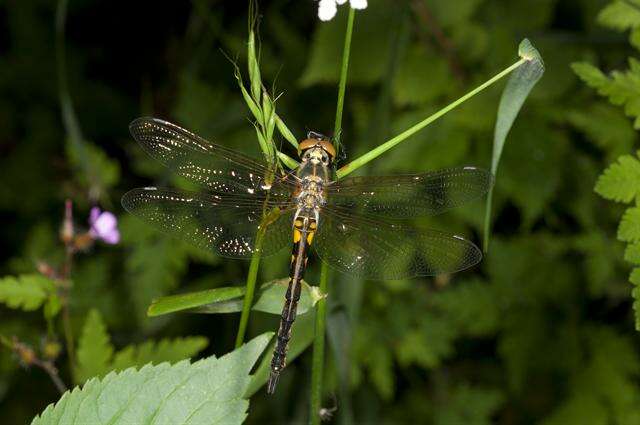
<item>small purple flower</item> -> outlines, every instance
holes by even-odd
[[[120,239],[120,234],[117,225],[117,219],[113,213],[106,211],[101,211],[99,207],[93,207],[90,212],[89,223],[91,227],[89,233],[92,238],[101,240],[108,244],[117,244]]]

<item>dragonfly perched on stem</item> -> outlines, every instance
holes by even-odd
[[[134,189],[123,195],[122,202],[125,209],[165,232],[224,257],[247,258],[274,254],[293,242],[290,264],[290,277],[271,365],[267,392],[274,393],[279,375],[285,367],[286,354],[311,244],[322,261],[341,272],[377,280],[400,279],[461,271],[478,263],[482,257],[480,249],[463,237],[429,229],[418,229],[405,224],[400,220],[441,213],[484,195],[493,183],[492,173],[472,166],[419,174],[377,177],[350,177],[338,181],[334,179],[335,148],[327,137],[313,131],[299,144],[300,164],[296,170],[286,172],[230,149],[210,142],[171,123],[153,118],[138,118],[131,123],[130,132],[146,152],[181,176],[198,184],[203,190],[198,192],[150,187]]]

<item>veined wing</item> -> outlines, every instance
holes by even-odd
[[[463,270],[477,264],[482,258],[481,250],[471,242],[459,236],[428,229],[418,229],[398,224],[387,223],[364,216],[356,215],[345,209],[337,208],[329,208],[322,211],[317,235],[313,245],[321,259],[341,272],[376,280],[390,280],[449,273]]]
[[[289,177],[275,174],[267,165],[226,147],[214,144],[174,124],[154,118],[144,117],[134,120],[130,125],[130,132],[148,154],[178,174],[198,184],[211,191],[226,193],[244,193],[253,194],[270,190],[274,179],[287,183]],[[284,193],[276,193],[272,192],[273,196],[287,196],[293,189],[293,183],[280,185]]]
[[[389,218],[405,219],[420,216],[438,214],[478,198],[486,193],[493,184],[493,176],[488,170],[472,167],[460,167],[421,174],[377,177],[353,177],[338,181],[328,186],[327,198],[329,206],[348,209],[352,211]]]
[[[290,244],[293,212],[292,205],[287,203],[280,203],[260,195],[249,196],[245,195],[202,193],[171,189],[153,188],[138,188],[127,192],[122,199],[122,205],[126,210],[163,231],[198,247],[211,251],[220,256],[234,258],[248,258],[258,251],[262,257],[274,254],[286,245]],[[261,228],[265,230],[262,246],[259,250],[255,240]],[[263,223],[263,207],[269,218]]]

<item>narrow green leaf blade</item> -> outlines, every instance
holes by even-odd
[[[100,313],[95,309],[90,311],[85,322],[78,342],[77,359],[77,366],[74,375],[74,379],[76,383],[81,383],[93,377],[101,377],[110,370],[109,366],[114,350],[107,332],[106,326]]]
[[[278,157],[283,164],[290,169],[294,169],[298,167],[299,163],[294,159],[283,153],[284,152],[277,151],[277,153]]]
[[[528,39],[524,39],[519,46],[519,56],[526,60],[512,73],[502,94],[498,110],[497,119],[495,128],[491,169],[492,174],[496,175],[499,163],[507,136],[524,102],[535,85],[544,74],[544,64],[541,56]],[[488,250],[491,221],[491,207],[493,192],[493,187],[489,192],[485,213],[484,234],[484,251]]]
[[[10,276],[6,276],[0,279],[0,302],[13,309],[21,309],[25,311],[32,311],[38,309],[47,299],[50,293],[54,291],[55,285],[50,279],[38,274],[24,274],[16,277]]]
[[[255,338],[238,349],[220,358],[211,357],[191,364],[186,360],[172,366],[167,363],[155,366],[148,365],[139,370],[129,369],[119,373],[111,373],[102,380],[94,379],[84,385],[64,394],[58,403],[49,405],[42,414],[33,419],[32,425],[68,424],[72,425],[106,423],[116,425],[148,423],[213,424],[241,423],[246,417],[249,401],[243,396],[250,381],[250,371],[272,337],[272,333],[266,333]]]
[[[148,316],[152,317],[182,311],[213,314],[222,313],[233,313],[242,311],[242,305],[245,287],[225,287],[191,293],[174,295],[160,298],[154,301],[149,307]],[[280,315],[289,279],[283,278],[266,283],[261,286],[253,310]],[[303,314],[313,307],[322,296],[316,289],[303,281],[301,296],[298,307],[298,314]]]
[[[275,115],[276,121],[276,125],[281,135],[297,150],[298,148],[298,142],[296,138],[291,131],[286,125],[282,119],[277,114]]]

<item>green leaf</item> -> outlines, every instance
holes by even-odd
[[[282,119],[276,113],[275,117],[276,121],[276,125],[281,135],[297,150],[298,148],[298,142],[296,138],[291,131],[286,125]]]
[[[185,271],[190,247],[158,232],[154,229],[132,216],[125,216],[121,221],[121,232],[123,236],[123,243],[132,247],[125,261],[126,274],[136,315],[140,320],[144,319],[149,304],[153,299],[164,295],[177,286],[181,275]]]
[[[602,96],[607,97],[612,104],[624,107],[624,111],[627,116],[634,118],[634,128],[640,129],[640,62],[633,58],[629,58],[629,63],[630,67],[626,72],[614,71],[608,77],[595,67],[586,63],[576,63],[572,64],[572,68],[587,85],[596,89],[598,94]]]
[[[200,336],[170,339],[164,339],[158,342],[154,341],[148,341],[138,345],[131,345],[116,353],[113,358],[113,361],[110,367],[111,370],[123,370],[129,367],[140,366],[150,363],[157,364],[164,362],[174,363],[181,360],[193,357],[205,348],[208,344],[208,338]]]
[[[114,349],[110,341],[110,338],[101,315],[97,310],[94,309],[89,312],[78,341],[77,358],[77,366],[74,375],[74,379],[76,383],[82,383],[92,377],[100,377],[106,374],[110,370],[109,365],[113,355]]]
[[[622,241],[629,242],[634,242],[640,240],[640,207],[633,207],[627,209],[624,214],[620,223],[618,230],[617,238]]]
[[[312,310],[311,314],[302,315],[297,318],[293,325],[287,353],[287,363],[289,364],[307,349],[313,341],[315,334],[315,312]],[[271,354],[274,348],[274,342],[269,347],[252,377],[244,397],[250,397],[258,391],[267,382],[269,375],[271,360]]]
[[[248,61],[248,70],[251,88],[251,93],[253,98],[258,105],[260,103],[262,87],[261,75],[260,71],[258,55],[256,51],[255,32],[250,31],[247,45]]]
[[[279,151],[277,151],[277,153],[278,157],[283,164],[290,169],[294,169],[298,167],[299,165],[298,161]]]
[[[406,332],[395,345],[396,355],[399,363],[404,366],[416,364],[426,369],[431,369],[440,365],[442,360],[452,353],[453,349],[453,340],[455,336],[455,331],[449,323],[436,317],[430,317],[430,319],[422,321],[420,326]]]
[[[451,323],[455,324],[468,334],[476,336],[489,335],[496,331],[500,323],[501,312],[495,296],[486,283],[479,280],[474,280],[458,284],[448,290],[435,293],[431,299],[434,306],[444,314]]]
[[[594,190],[603,197],[612,201],[630,203],[640,192],[640,161],[636,158],[630,155],[625,155],[618,158],[619,161],[609,166],[598,179]]]
[[[245,287],[225,287],[184,294],[173,295],[154,300],[148,310],[148,316],[152,317],[186,310],[190,312],[215,314],[220,313],[232,313],[241,311],[245,291]],[[261,286],[253,310],[280,315],[281,311],[290,278],[283,278],[266,283]],[[303,281],[301,296],[298,307],[298,314],[303,314],[313,307],[318,300],[322,298],[316,287],[312,287]]]
[[[626,247],[624,256],[624,260],[633,264],[640,265],[640,243],[636,242],[630,244]]]
[[[507,136],[523,104],[532,89],[544,73],[544,64],[541,56],[528,39],[524,39],[519,46],[519,56],[527,60],[512,73],[503,92],[500,100],[494,133],[493,150],[491,168],[492,175],[496,176],[499,163]],[[485,213],[484,238],[484,250],[488,251],[491,215],[491,208],[493,193],[493,186],[489,191]]]
[[[54,283],[49,279],[39,274],[24,274],[16,277],[10,276],[6,276],[0,279],[0,303],[3,303],[9,307],[15,309],[21,309],[25,311],[32,311],[41,307],[55,288]]]
[[[640,3],[636,0],[615,0],[607,5],[598,15],[598,19],[599,23],[606,27],[622,31],[640,26]]]
[[[579,77],[584,82],[590,87],[598,89],[604,86],[609,83],[608,77],[599,69],[593,65],[589,63],[585,62],[576,62],[571,64],[571,67],[573,70]]]
[[[637,331],[640,331],[640,268],[634,268],[630,275],[629,280],[634,286],[632,290],[633,307],[635,314],[635,327]]]
[[[496,389],[471,387],[465,384],[456,387],[446,396],[444,405],[435,412],[435,425],[461,424],[470,425],[489,425],[493,423],[492,417],[504,402],[504,397],[502,393]]]
[[[606,150],[608,157],[613,159],[630,151],[638,135],[633,128],[632,124],[620,109],[608,103],[602,102],[598,102],[594,104],[585,106],[581,105],[578,109],[567,111],[566,116],[567,120],[578,130],[586,135],[592,143]]]
[[[119,373],[111,373],[101,380],[93,379],[84,385],[64,394],[56,404],[49,405],[42,414],[33,419],[32,425],[72,424],[88,424],[107,423],[115,425],[150,423],[221,424],[241,423],[246,417],[249,401],[243,397],[250,379],[249,372],[273,335],[264,333],[230,353],[220,358],[211,357],[192,364],[186,360],[174,365],[166,363],[155,366],[147,365],[139,370],[129,369]]]
[[[54,319],[61,310],[62,304],[60,297],[55,293],[51,293],[47,299],[43,310],[45,318],[49,320]]]
[[[67,139],[66,151],[69,161],[77,170],[77,176],[80,183],[87,186],[96,197],[100,197],[108,189],[114,186],[118,181],[120,177],[120,170],[119,163],[108,157],[104,151],[97,146],[90,142],[85,140],[76,140],[69,136]]]

